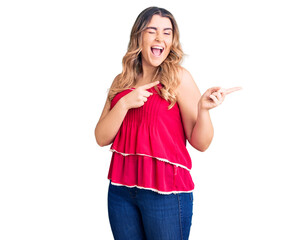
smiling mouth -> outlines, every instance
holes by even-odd
[[[151,51],[153,54],[154,55],[157,57],[159,57],[161,55],[164,50],[164,48],[160,47],[156,47],[158,46],[154,47],[151,47]]]

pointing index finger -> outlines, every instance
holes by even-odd
[[[157,85],[158,83],[159,85],[159,81],[154,81],[156,82],[149,83],[145,85],[142,86],[142,88],[146,90],[147,89],[151,88]]]
[[[242,87],[232,87],[234,88],[224,89],[223,88],[223,92],[226,94],[230,94],[231,93],[242,89]]]

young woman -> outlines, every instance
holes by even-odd
[[[183,52],[179,40],[179,30],[173,15],[168,11],[162,8],[150,7],[141,12],[136,20],[132,29],[127,52],[123,59],[123,70],[114,80],[109,90],[108,97],[95,131],[96,140],[100,147],[112,144],[110,149],[113,153],[108,176],[110,181],[108,195],[108,211],[111,228],[115,239],[122,240],[156,239],[173,240],[188,239],[190,230],[193,210],[193,193],[194,185],[190,173],[192,165],[190,156],[186,148],[186,139],[196,150],[205,151],[209,146],[213,137],[213,128],[209,113],[209,110],[221,104],[227,94],[240,88],[224,89],[217,87],[208,89],[202,96],[190,73],[180,65],[183,56]]]

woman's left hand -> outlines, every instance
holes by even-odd
[[[215,87],[208,89],[201,97],[198,104],[199,108],[202,109],[209,110],[218,106],[224,101],[226,95],[231,93],[242,89],[241,87],[237,87],[226,89],[219,87]]]

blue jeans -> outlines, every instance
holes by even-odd
[[[110,183],[108,194],[108,211],[109,219],[113,235],[115,240],[183,240],[187,240],[189,236],[193,212],[193,193],[183,193],[163,195],[150,190],[140,189],[135,187],[131,188],[123,186],[115,186]]]

